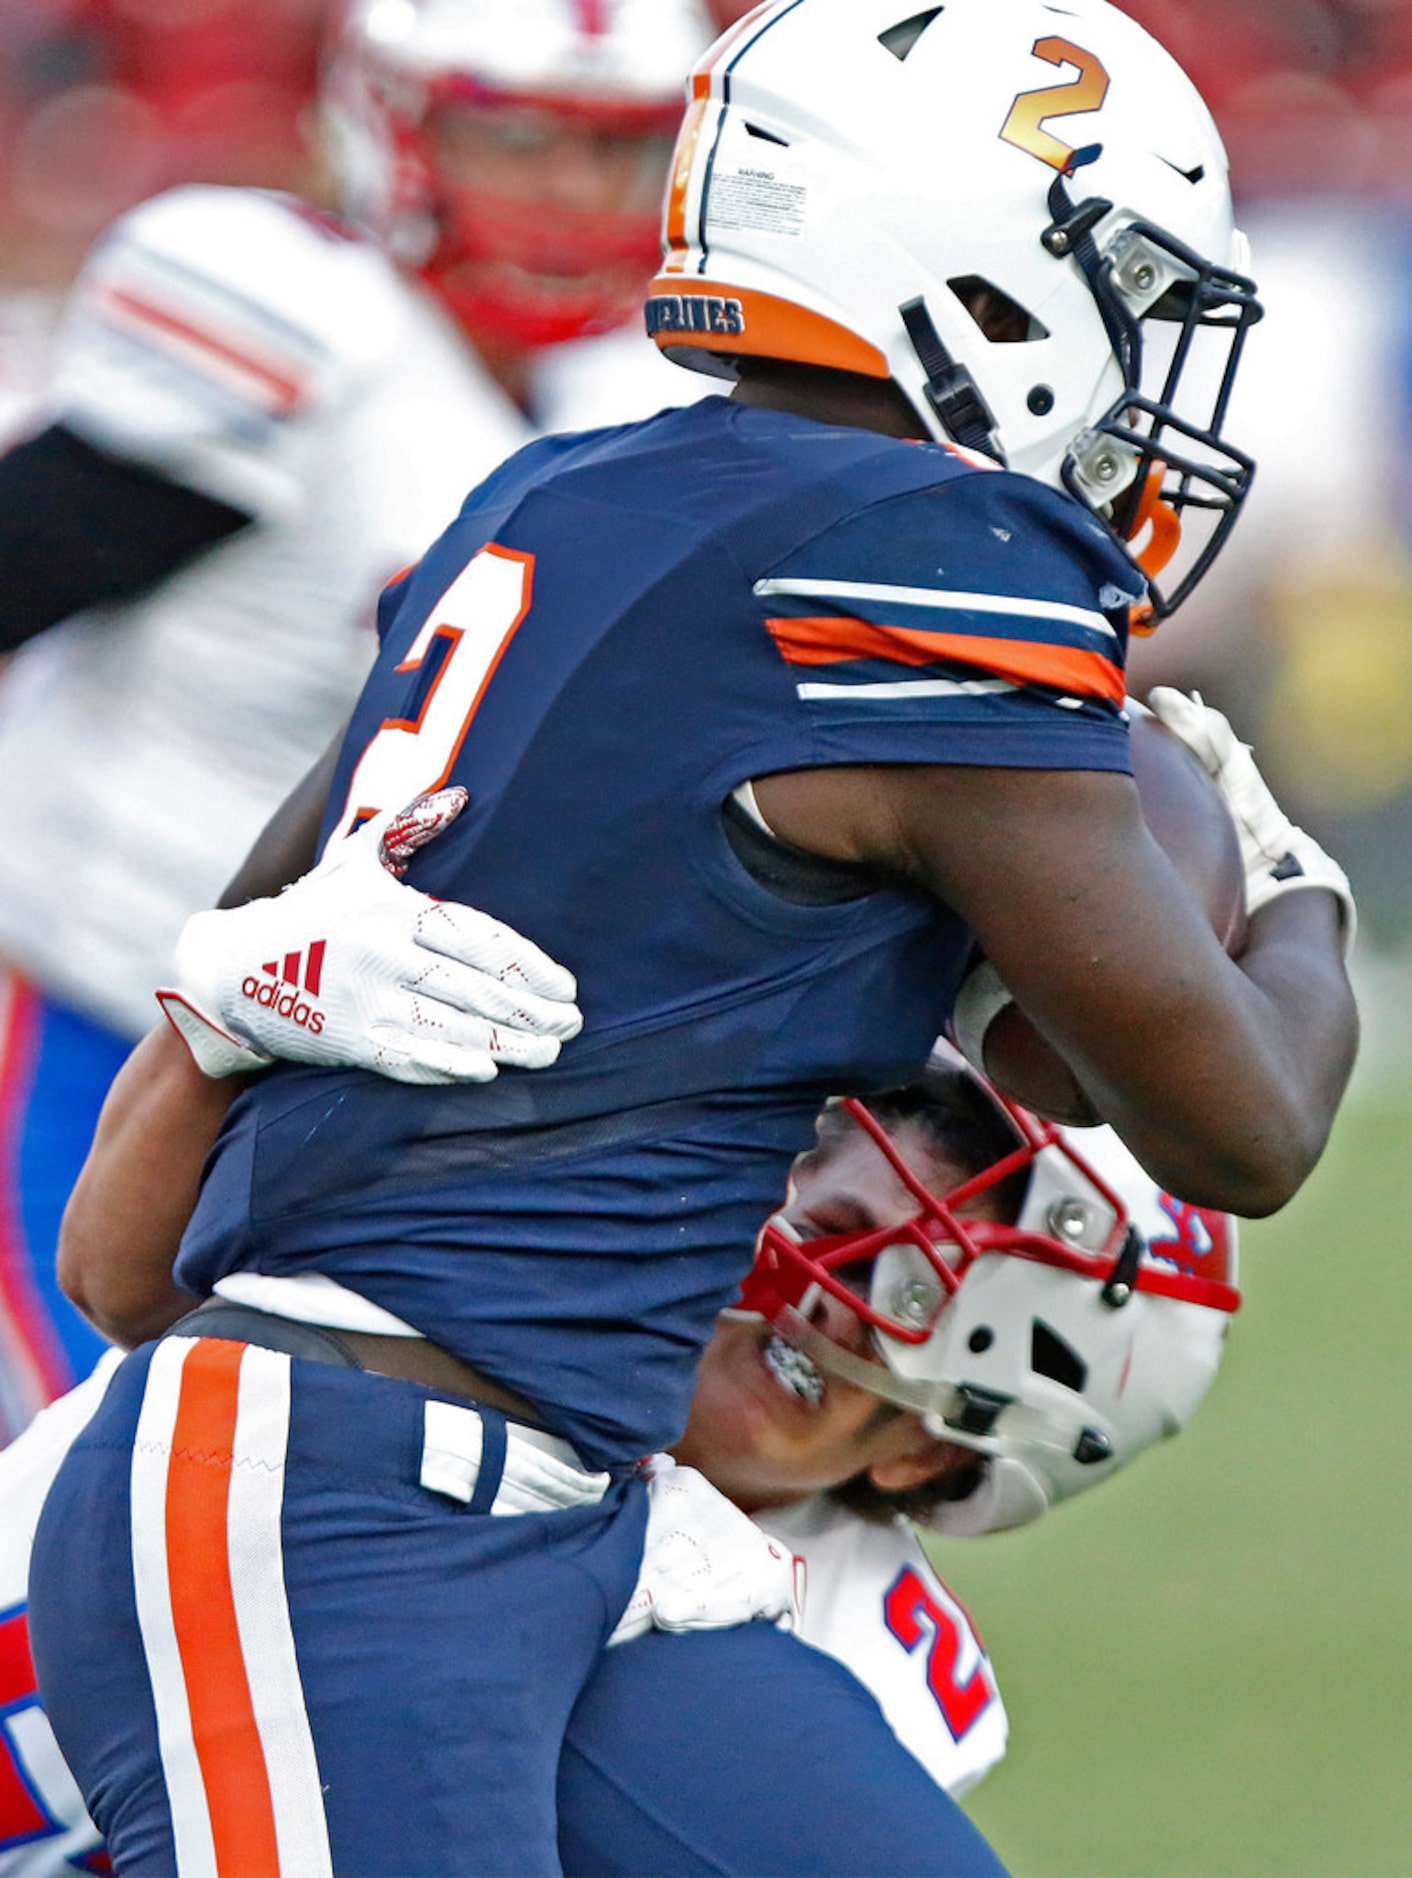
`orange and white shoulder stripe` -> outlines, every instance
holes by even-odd
[[[982,667],[990,676],[989,682],[937,678],[859,683],[802,682],[795,687],[801,699],[844,698],[875,699],[948,694],[1041,685],[1077,698],[1098,698],[1121,704],[1125,682],[1115,628],[1101,611],[1027,597],[814,578],[759,580],[753,590],[761,598],[822,599],[832,610],[815,616],[769,616],[765,623],[783,659],[792,666],[817,667],[868,659],[915,667],[947,661]],[[1086,646],[1035,638],[950,630],[923,624],[883,623],[840,610],[847,607],[886,608],[1052,624],[1070,638],[1076,627],[1097,642]]]
[[[161,1759],[169,1796],[179,1878],[332,1878],[333,1869],[317,1761],[298,1670],[284,1578],[281,1521],[290,1410],[290,1359],[282,1354],[223,1340],[171,1338],[156,1346],[134,1444],[131,1478],[133,1565],[138,1616],[156,1708]]]
[[[313,336],[255,300],[247,299],[229,284],[154,253],[133,253],[86,284],[88,309],[104,326],[203,376],[243,402],[278,418],[292,415],[308,403],[321,350]]]

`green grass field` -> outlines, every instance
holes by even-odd
[[[996,1663],[1012,1722],[1010,1759],[969,1801],[969,1810],[1020,1878],[1403,1878],[1412,1873],[1412,1477],[1411,1333],[1412,1089],[1398,1096],[1358,1097],[1344,1111],[1328,1154],[1304,1192],[1279,1218],[1246,1228],[1242,1241],[1244,1307],[1235,1321],[1225,1367],[1190,1430],[1096,1493],[1023,1532],[937,1548],[942,1573],[969,1605]]]

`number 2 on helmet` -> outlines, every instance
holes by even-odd
[[[1033,54],[1055,66],[1071,65],[1077,68],[1077,78],[1017,95],[999,135],[1005,141],[1063,172],[1074,154],[1074,149],[1042,128],[1046,118],[1090,113],[1099,109],[1105,100],[1110,77],[1098,58],[1061,37],[1045,37],[1034,42]]]

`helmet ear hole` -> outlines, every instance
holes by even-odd
[[[1082,1393],[1086,1385],[1088,1372],[1087,1366],[1074,1348],[1047,1324],[1037,1318],[1032,1321],[1030,1368],[1037,1374],[1045,1376],[1076,1393]]]
[[[1049,338],[1049,331],[1042,322],[1003,290],[978,274],[949,278],[946,284],[990,343],[1031,343]]]

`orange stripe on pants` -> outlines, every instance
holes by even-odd
[[[228,1501],[237,1413],[239,1373],[244,1345],[202,1338],[185,1361],[168,1477],[166,1535],[173,1623],[184,1674],[195,1745],[206,1793],[218,1870],[224,1878],[280,1878],[272,1798],[239,1637],[228,1553]]]

